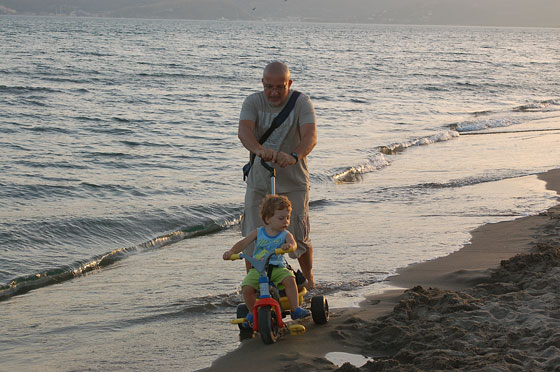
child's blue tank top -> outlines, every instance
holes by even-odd
[[[267,234],[264,227],[259,227],[257,230],[257,238],[255,243],[255,247],[253,257],[262,260],[265,254],[270,251],[274,251],[276,249],[281,247],[285,242],[287,234],[287,231],[283,231],[272,237]],[[284,262],[283,255],[273,255],[270,259],[269,264],[279,266],[285,266]]]

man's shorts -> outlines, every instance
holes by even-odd
[[[279,285],[285,278],[290,277],[295,277],[294,273],[290,270],[284,267],[274,267],[271,274],[271,281],[275,284],[277,288],[282,289],[284,287]],[[242,286],[250,286],[258,290],[259,288],[258,279],[259,281],[259,272],[253,268],[249,270],[241,285]]]
[[[309,213],[309,195],[308,191],[304,190],[278,194],[287,197],[292,204],[292,212],[290,218],[290,225],[288,229],[294,237],[298,246],[294,253],[289,253],[291,258],[297,258],[304,254],[312,244],[309,234],[310,230]],[[245,198],[245,210],[241,221],[242,229],[242,235],[246,236],[252,231],[265,224],[260,217],[260,206],[262,201],[266,195],[266,191],[257,190],[247,187]],[[251,244],[248,248],[244,250],[244,254],[252,255],[254,244]]]

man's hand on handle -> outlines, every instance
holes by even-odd
[[[277,152],[275,157],[272,161],[276,164],[283,168],[287,167],[287,166],[296,164],[297,161],[296,161],[295,157],[290,154],[280,151],[281,152]]]
[[[275,158],[277,154],[273,149],[269,149],[263,148],[259,150],[258,150],[256,154],[259,157],[265,161],[265,162],[274,161]]]

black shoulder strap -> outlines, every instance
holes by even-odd
[[[263,144],[267,140],[274,130],[280,126],[287,118],[295,106],[295,104],[300,94],[301,93],[297,91],[293,91],[291,96],[287,103],[279,114],[275,118],[272,123],[270,128],[266,131],[260,139],[258,143]]]
[[[300,91],[293,91],[291,96],[287,103],[282,110],[274,119],[271,125],[268,129],[259,140],[259,142],[261,145],[269,138],[273,131],[281,125],[287,118],[295,106],[295,104],[300,94]],[[255,154],[251,153],[250,159],[250,163],[253,163],[255,158]]]

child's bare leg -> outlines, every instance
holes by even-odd
[[[242,292],[246,306],[251,314],[256,301],[256,290],[251,286],[247,285],[242,287]]]
[[[245,260],[246,272],[248,273],[249,271],[252,267],[251,263],[247,260]]]
[[[284,279],[281,283],[284,285],[286,294],[289,300],[290,304],[290,309],[292,312],[295,311],[299,304],[298,303],[298,291],[296,283],[295,278],[291,276],[289,276]]]

